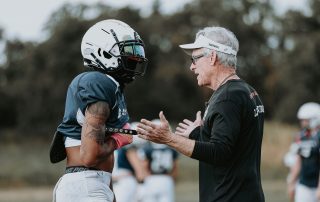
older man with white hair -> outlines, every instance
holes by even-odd
[[[198,85],[210,88],[214,91],[207,104],[203,118],[200,111],[197,113],[195,122],[185,119],[178,125],[175,133],[172,132],[162,111],[159,115],[162,124],[157,125],[143,118],[137,128],[140,137],[158,143],[166,144],[187,156],[199,160],[199,176],[200,202],[261,202],[265,201],[261,183],[260,168],[264,118],[264,107],[257,92],[248,84],[237,76],[236,72],[237,54],[240,45],[235,35],[230,31],[221,27],[206,27],[197,33],[195,43],[180,45],[191,57],[192,62],[190,69],[197,77]]]

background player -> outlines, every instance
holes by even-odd
[[[175,150],[164,144],[151,143],[144,147],[145,159],[147,162],[148,169],[150,170],[151,175],[146,178],[144,185],[145,191],[143,197],[143,202],[175,202],[175,191],[174,182],[177,177],[177,170],[178,172],[177,164],[178,154]],[[160,124],[160,120],[158,119],[151,121],[156,124]]]
[[[320,157],[319,148],[320,150],[320,135],[319,131],[320,119],[320,106],[318,103],[310,102],[302,105],[299,109],[297,115],[302,129],[295,139],[295,145],[297,145],[296,157],[290,171],[288,178],[288,191],[289,197],[291,201],[302,202],[306,201],[311,202],[317,202],[316,191],[319,186]]]
[[[143,183],[146,177],[150,175],[150,173],[141,157],[142,148],[148,143],[144,140],[134,135],[132,143],[126,146],[121,148],[115,152],[115,169],[113,170],[112,177],[114,184],[114,192],[116,196],[118,202],[131,202],[138,201],[139,197],[143,197],[141,188],[143,187],[142,183]],[[131,123],[131,128],[135,129],[137,122]]]

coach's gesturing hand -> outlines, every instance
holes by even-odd
[[[196,115],[196,120],[194,121],[193,122],[187,119],[184,119],[183,122],[180,122],[177,127],[175,133],[177,135],[183,136],[187,138],[189,138],[190,133],[197,127],[201,125],[202,125],[201,111],[198,111]]]
[[[137,126],[137,130],[139,137],[145,139],[145,140],[149,140],[156,143],[167,144],[171,142],[172,140],[172,136],[174,135],[171,130],[170,126],[162,111],[159,114],[160,121],[161,123],[160,124],[156,124],[148,120],[144,119],[142,119],[140,123]]]

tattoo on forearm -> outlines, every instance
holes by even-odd
[[[104,143],[105,139],[105,123],[109,115],[109,107],[107,103],[103,102],[98,102],[89,106],[86,111],[85,115],[85,119],[86,119],[82,129],[83,131],[83,135],[91,139],[95,139],[97,143],[101,145]]]
[[[83,125],[84,134],[83,132],[84,136],[85,136],[91,139],[94,139],[98,144],[102,145],[104,143],[105,135],[104,130],[102,129],[91,127],[93,126],[88,124],[88,123],[85,123],[84,127]]]
[[[92,116],[103,116],[106,120],[106,117],[109,113],[109,107],[107,103],[105,102],[97,102],[93,104],[88,107],[87,110]]]

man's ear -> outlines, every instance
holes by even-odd
[[[210,65],[214,66],[213,65],[217,62],[217,56],[215,51],[213,51],[215,50],[211,51],[210,56]]]

